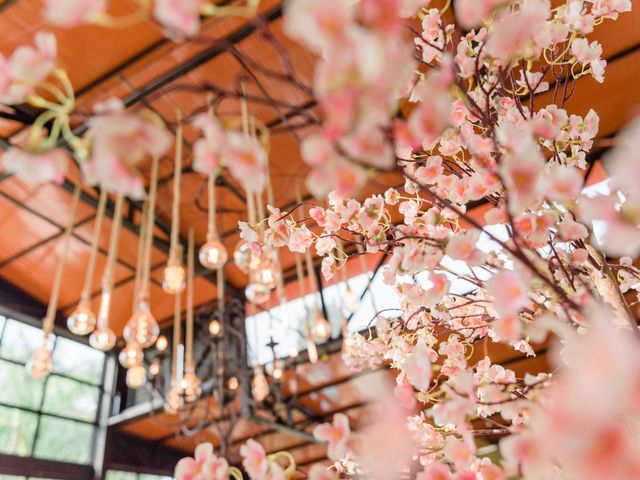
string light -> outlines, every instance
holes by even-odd
[[[119,361],[123,368],[129,369],[137,365],[141,365],[143,361],[144,357],[142,349],[139,344],[135,343],[129,343],[121,350],[118,357]]]
[[[49,339],[53,329],[57,308],[64,269],[69,250],[72,232],[77,211],[80,196],[81,188],[80,184],[76,184],[72,197],[71,216],[70,220],[65,230],[63,240],[63,248],[62,255],[55,270],[52,290],[46,314],[43,320],[43,342],[41,346],[32,356],[26,367],[28,372],[35,378],[42,378],[50,374],[53,368],[49,343]]]
[[[324,317],[320,311],[316,311],[316,313],[313,325],[313,337],[318,341],[324,341],[328,339],[331,335],[331,327],[328,321]]]
[[[254,369],[254,374],[252,380],[252,386],[251,388],[253,397],[257,402],[261,402],[268,396],[269,390],[269,385],[265,375],[261,367],[257,366]]]
[[[156,350],[161,353],[165,351],[168,346],[168,341],[165,335],[160,335],[156,341]]]
[[[67,319],[67,327],[71,333],[82,336],[90,334],[96,327],[97,319],[95,315],[90,308],[80,303],[72,312]]]
[[[117,195],[115,211],[109,242],[109,248],[106,267],[103,273],[102,284],[102,291],[97,324],[97,328],[90,336],[89,341],[91,346],[102,351],[109,351],[115,346],[116,340],[115,334],[108,326],[109,316],[112,298],[113,280],[114,269],[118,251],[119,243],[119,237],[122,214],[122,210],[124,199],[123,194]]]
[[[146,301],[141,301],[138,305],[137,309],[123,330],[123,335],[126,341],[130,343],[137,343],[143,348],[147,348],[153,345],[157,338],[160,330],[158,325],[150,310],[149,305]]]
[[[221,334],[222,330],[222,326],[221,324],[217,319],[213,319],[209,324],[208,328],[209,332],[212,336],[218,336]]]
[[[143,386],[146,382],[146,372],[145,368],[142,364],[138,364],[131,367],[127,370],[126,377],[126,384],[129,388],[133,389],[137,389]]]
[[[229,390],[234,391],[238,389],[239,387],[239,381],[237,377],[233,376],[228,379],[227,384]]]
[[[199,261],[204,267],[211,270],[215,270],[224,266],[228,260],[228,253],[224,245],[220,240],[216,229],[215,214],[216,216],[215,197],[215,172],[210,172],[208,179],[208,194],[209,198],[208,207],[208,223],[207,242],[199,249]]]
[[[177,112],[177,126],[175,147],[172,206],[172,216],[169,259],[163,273],[163,282],[162,287],[165,292],[174,295],[180,292],[185,288],[186,272],[180,260],[178,245],[178,239],[180,224],[180,197],[182,158],[182,116],[179,110]]]
[[[185,373],[181,382],[181,387],[186,402],[193,402],[198,399],[201,393],[201,382],[196,374],[193,359],[193,342],[194,334],[193,330],[194,318],[193,294],[194,280],[194,231],[190,228],[188,240],[188,258],[187,297],[187,316],[185,336]]]
[[[49,375],[53,369],[52,358],[48,340],[48,336],[46,336],[43,343],[36,351],[26,365],[27,370],[33,378],[40,379]]]
[[[245,289],[245,295],[247,299],[252,303],[259,305],[265,303],[270,299],[271,295],[271,290],[266,286],[262,284],[258,283],[249,283]]]
[[[81,336],[90,334],[96,328],[97,322],[97,318],[90,308],[90,298],[97,255],[98,245],[102,229],[103,220],[107,197],[107,191],[103,188],[100,193],[96,215],[95,228],[92,240],[89,259],[85,276],[84,285],[81,294],[79,305],[72,311],[67,320],[67,327],[73,333]]]

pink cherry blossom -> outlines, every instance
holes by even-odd
[[[500,170],[504,184],[510,190],[509,205],[509,209],[514,213],[519,213],[530,207],[539,198],[541,187],[541,176],[544,166],[544,161],[538,150],[534,150],[530,147],[504,158],[500,166]]]
[[[336,414],[333,418],[333,422],[319,425],[313,430],[313,434],[316,439],[328,443],[327,456],[333,460],[338,460],[344,457],[347,451],[347,443],[350,439],[351,431],[349,425],[349,419],[343,414]]]
[[[24,45],[18,47],[7,61],[0,53],[0,102],[8,105],[24,103],[29,95],[33,94],[38,84],[46,79],[55,69],[57,60],[56,55],[57,44],[55,36],[50,32],[37,32],[34,38],[35,48]]]
[[[426,466],[423,471],[419,472],[416,476],[416,480],[453,480],[453,476],[450,468],[446,464],[434,462]]]
[[[171,140],[170,134],[166,130],[152,122],[132,113],[124,112],[114,112],[92,117],[89,122],[89,127],[85,136],[91,143],[91,157],[82,165],[86,180],[93,185],[98,184],[109,191],[121,193],[135,199],[140,199],[144,194],[144,185],[143,180],[136,168],[147,156],[159,157],[166,153],[169,148]]]
[[[70,160],[66,152],[61,149],[56,149],[39,153],[31,152],[18,147],[10,147],[0,158],[5,172],[14,174],[24,180],[37,183],[42,182],[51,182],[59,184],[63,182]]]
[[[335,472],[320,464],[316,464],[311,467],[308,473],[309,480],[337,480],[339,478]]]
[[[242,464],[244,468],[251,477],[252,478],[261,478],[268,472],[269,466],[269,461],[266,456],[264,449],[259,443],[252,439],[250,439],[240,447],[240,453],[243,458]]]
[[[226,147],[226,138],[221,124],[216,118],[208,114],[200,114],[193,120],[193,124],[204,133],[204,137],[197,140],[193,145],[193,169],[197,172],[206,175],[212,172],[217,172],[222,165]]]
[[[430,384],[432,376],[432,369],[430,355],[430,350],[424,345],[418,344],[406,358],[402,366],[403,370],[407,376],[407,380],[418,390],[427,390]]]
[[[317,2],[313,0],[294,0],[288,4],[285,20],[285,29],[287,34],[302,41],[310,48],[318,52],[335,45],[339,42],[354,19],[354,2],[347,0],[337,0],[330,2]]]
[[[44,15],[47,21],[53,24],[64,27],[73,27],[85,23],[89,23],[96,18],[97,15],[105,13],[107,5],[106,0],[46,0]]]
[[[510,315],[518,312],[520,308],[524,306],[527,301],[527,286],[520,275],[512,271],[506,270],[501,270],[492,277],[487,283],[487,291],[494,301],[494,306],[498,312],[504,315]]]
[[[468,29],[474,28],[480,25],[484,20],[488,20],[493,10],[498,6],[506,2],[503,0],[456,0],[455,5],[455,11],[457,20],[463,28]]]
[[[204,0],[156,0],[154,3],[154,16],[167,30],[171,35],[186,36],[192,36],[196,34],[200,27],[200,12],[205,3]]]
[[[308,229],[304,224],[302,227],[292,227],[291,230],[288,246],[290,250],[294,252],[303,253],[311,246],[313,239],[312,233]]]
[[[201,443],[196,448],[194,458],[184,458],[179,461],[176,466],[174,475],[177,480],[224,480],[228,479],[228,472],[229,466],[225,459],[217,457],[213,452],[213,446],[209,443]]]
[[[242,184],[246,190],[254,192],[260,192],[265,188],[267,179],[267,155],[261,144],[257,140],[238,132],[231,131],[226,134],[227,143],[227,147],[225,151],[225,163],[230,172],[237,181]]]
[[[465,261],[470,266],[475,266],[481,264],[484,260],[484,253],[476,247],[480,235],[480,231],[463,231],[452,236],[447,243],[446,252],[452,259]]]

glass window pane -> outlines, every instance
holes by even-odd
[[[0,453],[11,454],[25,456],[30,455],[37,424],[37,415],[32,413],[17,409],[4,407],[0,407]]]
[[[35,448],[34,456],[42,458],[81,464],[88,464],[91,460],[91,453],[94,427],[92,425],[66,420],[51,417],[44,415],[40,419],[40,426]]]
[[[141,474],[139,475],[138,476],[138,480],[172,480],[172,477],[162,476],[147,474]]]
[[[35,409],[39,409],[43,391],[44,379],[35,379],[29,374],[24,366],[15,364],[0,360],[0,403]]]
[[[106,474],[106,480],[136,480],[136,473],[114,470],[109,470]]]
[[[4,475],[0,474],[0,480],[26,480],[26,477],[9,475]]]
[[[104,353],[87,346],[71,340],[59,337],[53,354],[53,360],[54,372],[60,373],[85,381],[90,382],[97,385],[101,384],[105,358]]]
[[[100,390],[98,387],[94,387],[65,378],[53,375],[48,380],[44,397],[43,412],[55,414],[90,422],[94,422],[96,419]]]
[[[41,346],[42,342],[42,331],[40,329],[12,319],[7,319],[5,328],[0,347],[0,357],[6,358],[24,363],[26,363],[37,348]],[[53,342],[53,334],[49,339]]]

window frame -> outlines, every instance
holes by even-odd
[[[105,384],[108,356],[104,354],[99,382],[95,383],[81,378],[76,378],[70,374],[54,371],[43,379],[42,394],[37,408],[17,405],[0,400],[0,406],[11,409],[18,410],[36,415],[36,426],[28,453],[24,456],[10,453],[6,455],[15,455],[25,458],[35,458],[54,461],[69,462],[65,459],[45,458],[41,456],[35,456],[36,448],[40,434],[43,417],[47,417],[92,426],[91,444],[88,454],[87,463],[75,463],[79,465],[92,465],[96,452],[96,441],[100,426],[99,424],[102,413],[101,408],[106,391]],[[92,420],[80,419],[60,413],[52,413],[45,411],[44,407],[49,381],[53,377],[58,377],[77,384],[90,387],[98,391],[95,416]],[[0,306],[0,314],[5,320],[0,326],[0,345],[1,345],[8,327],[12,322],[21,323],[33,328],[39,328],[39,322],[30,317]],[[57,350],[59,337],[87,346],[86,342],[79,341],[61,329],[55,328],[53,333],[55,337],[52,343],[52,354]],[[9,364],[25,368],[27,362],[5,357],[0,352],[0,360]]]

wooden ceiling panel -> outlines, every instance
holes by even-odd
[[[63,243],[63,237],[58,237],[10,263],[0,268],[0,275],[15,285],[19,285],[23,290],[44,303],[48,302],[55,270],[62,255]],[[60,294],[60,306],[76,302],[83,285],[86,264],[90,251],[89,246],[71,236],[70,251],[64,270],[64,282]],[[114,274],[116,281],[120,280],[132,272],[118,264]]]
[[[46,183],[38,184],[30,184],[16,177],[11,177],[0,183],[0,191],[34,211],[39,215],[56,224],[57,225],[66,226],[71,217],[71,205],[72,195],[58,186]],[[76,216],[76,220],[86,218],[95,214],[95,210],[90,206],[80,201]]]
[[[50,223],[27,211],[17,206],[5,198],[0,195],[0,229],[3,233],[0,245],[0,265],[4,264],[7,260],[46,239],[53,235],[60,233],[59,229]]]

